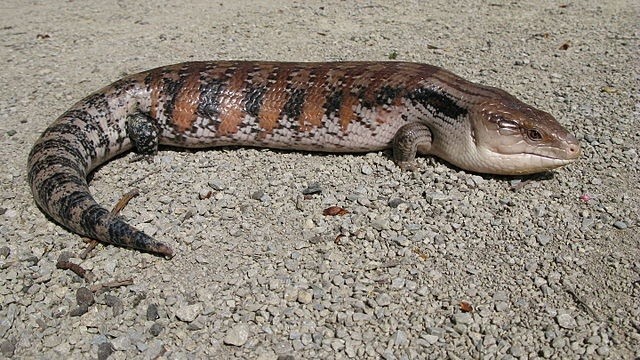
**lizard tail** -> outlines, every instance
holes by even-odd
[[[86,237],[114,245],[141,250],[169,258],[173,256],[173,250],[168,246],[155,240],[141,231],[128,224],[124,220],[97,203],[90,193],[86,178],[89,172],[96,164],[127,150],[128,146],[123,146],[110,152],[108,141],[98,139],[87,132],[87,128],[95,125],[94,119],[80,116],[78,112],[67,112],[46,130],[34,146],[28,158],[28,182],[35,200],[39,207],[59,224],[72,231]]]

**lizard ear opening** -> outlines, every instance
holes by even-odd
[[[514,121],[505,119],[505,118],[501,116],[497,116],[496,121],[497,124],[500,129],[504,129],[517,130],[520,126]]]

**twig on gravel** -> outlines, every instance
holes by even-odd
[[[150,175],[159,173],[162,170],[158,169],[157,170],[151,171],[146,174],[143,176],[137,178],[128,183],[128,186],[132,186],[145,179],[149,177]]]
[[[132,278],[127,278],[129,279],[118,280],[104,283],[100,284],[95,284],[89,287],[89,288],[92,292],[97,293],[110,289],[119,287],[132,285],[134,282]]]
[[[390,268],[395,267],[402,264],[402,262],[398,260],[391,260],[382,264],[378,264],[365,269],[365,271],[370,271],[385,268]]]
[[[71,255],[65,252],[60,255],[58,259],[56,264],[56,268],[64,270],[70,270],[83,279],[89,283],[94,281],[94,277],[91,272],[83,268],[79,265],[69,261]]]
[[[79,254],[79,257],[84,260],[88,257],[88,254],[100,243],[96,240],[87,238],[83,238],[83,239],[87,245],[85,249]]]
[[[116,216],[126,207],[130,200],[139,195],[139,193],[138,189],[132,189],[132,190],[124,194],[118,201],[111,211],[111,216]]]
[[[523,188],[527,185],[533,181],[534,180],[529,179],[527,180],[520,181],[511,186],[510,189],[511,190],[515,192],[516,192]]]
[[[601,321],[600,317],[595,311],[595,310],[588,305],[585,300],[578,296],[573,289],[566,287],[565,286],[565,291],[571,295],[571,296],[578,306],[580,308],[584,311],[590,315],[597,321]]]

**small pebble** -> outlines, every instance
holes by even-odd
[[[303,195],[308,195],[319,194],[322,192],[322,188],[320,184],[318,183],[314,183],[310,185],[301,191]]]
[[[388,201],[388,206],[392,208],[396,208],[400,205],[407,202],[402,199],[398,198],[393,198]]]
[[[200,189],[198,192],[198,197],[200,200],[204,200],[210,198],[212,195],[212,191],[208,189]]]
[[[557,337],[553,339],[551,343],[551,346],[556,349],[560,349],[564,346],[566,342],[564,337]]]
[[[609,355],[610,351],[610,350],[608,346],[601,346],[595,351],[599,354],[598,355],[605,357]]]
[[[375,300],[376,302],[379,306],[387,306],[391,304],[391,298],[388,294],[384,293],[382,293],[378,295]]]
[[[224,190],[224,187],[221,182],[220,182],[216,180],[211,180],[207,182],[210,188],[216,191],[220,191]]]
[[[435,335],[425,334],[421,335],[421,337],[429,344],[433,345],[434,344],[439,340],[439,337]]]
[[[547,346],[543,346],[541,350],[542,356],[545,358],[549,358],[554,354],[554,350],[551,347]]]
[[[97,356],[99,360],[106,360],[115,350],[110,342],[104,342],[98,345],[98,352]]]
[[[75,317],[81,316],[87,313],[88,311],[88,307],[83,305],[81,306],[79,306],[71,310],[69,313],[70,316]]]
[[[10,255],[11,251],[9,247],[7,246],[3,246],[1,247],[0,248],[0,257],[5,258],[6,258]]]
[[[601,343],[601,337],[597,335],[593,335],[595,336],[592,336],[587,339],[587,343],[596,345]]]
[[[124,335],[116,338],[111,341],[111,344],[113,348],[117,351],[125,351],[131,348],[132,344],[130,336]]]
[[[156,304],[152,303],[148,305],[146,313],[146,319],[149,321],[154,321],[158,319],[159,319],[158,309]]]
[[[155,339],[156,340],[152,340],[148,346],[147,350],[143,353],[143,357],[146,359],[157,359],[162,357],[162,356],[166,351],[166,349],[162,341]]]
[[[244,345],[247,341],[249,336],[249,332],[248,327],[244,324],[238,324],[229,330],[222,341],[227,345],[240,346]]]
[[[397,346],[405,346],[409,345],[409,341],[405,332],[401,330],[398,330],[395,334],[393,338],[394,344]]]
[[[355,322],[365,321],[369,321],[371,318],[372,317],[368,314],[364,313],[354,313],[352,317]]]
[[[17,217],[18,213],[16,210],[12,209],[5,209],[3,213],[4,216],[8,218],[13,218]]]
[[[400,289],[404,287],[405,283],[405,279],[403,278],[394,278],[391,283],[391,288],[394,289]]]
[[[83,306],[88,307],[94,304],[95,301],[93,293],[88,288],[84,287],[81,287],[77,289],[76,294],[76,301],[79,306]]]
[[[467,325],[473,323],[473,316],[469,313],[457,313],[453,315],[453,319],[454,323],[459,324]]]
[[[577,324],[575,320],[571,315],[566,313],[561,313],[563,314],[559,314],[556,316],[556,320],[561,328],[570,329],[576,328]]]
[[[508,302],[500,301],[495,303],[495,310],[499,312],[501,312],[506,310],[509,308],[509,304]]]
[[[105,304],[110,307],[112,308],[113,315],[114,317],[119,315],[124,311],[124,307],[122,301],[117,297],[106,293],[105,298]]]
[[[618,229],[626,229],[628,226],[625,222],[621,221],[617,221],[612,225]]]
[[[196,303],[197,304],[183,306],[178,309],[175,314],[178,319],[184,322],[190,323],[196,319],[198,315],[200,315],[202,311],[202,304]]]
[[[515,357],[519,358],[525,355],[525,353],[521,345],[512,345],[509,349],[509,353]]]
[[[12,357],[14,355],[15,351],[15,343],[9,340],[5,340],[0,343],[0,353],[4,356],[8,358]]]
[[[269,200],[269,196],[263,191],[261,190],[260,190],[253,192],[250,197],[252,198],[250,199],[257,200],[262,202],[266,202]]]
[[[363,165],[361,169],[362,174],[367,175],[371,175],[373,173],[373,169],[368,165]]]
[[[298,302],[304,304],[310,304],[313,298],[313,293],[310,291],[304,290],[302,290],[298,292],[297,300]]]
[[[536,237],[537,240],[540,245],[546,245],[550,242],[552,238],[548,235],[544,234],[538,234]]]
[[[164,328],[164,326],[157,322],[155,322],[150,328],[149,330],[150,334],[156,337],[161,333]]]

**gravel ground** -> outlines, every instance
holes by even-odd
[[[269,359],[337,358],[409,359],[428,358],[632,358],[640,356],[639,166],[640,138],[638,3],[632,0],[522,3],[498,0],[472,6],[473,1],[283,1],[267,3],[244,0],[214,2],[195,0],[188,6],[158,1],[4,1],[0,8],[0,121],[2,170],[0,204],[0,356],[10,358],[246,358]],[[141,192],[122,213],[135,225],[174,247],[178,255],[170,260],[101,244],[84,260],[78,257],[85,247],[81,239],[52,223],[36,208],[26,185],[25,162],[30,147],[44,128],[78,99],[125,74],[165,64],[197,59],[334,60],[385,60],[393,53],[399,59],[440,65],[472,80],[500,87],[552,113],[583,140],[584,156],[579,162],[540,177],[510,178],[470,175],[431,158],[420,158],[421,172],[401,172],[384,152],[364,155],[324,155],[252,149],[226,149],[192,152],[162,151],[151,163],[130,161],[132,154],[111,162],[96,172],[90,186],[98,201],[109,205],[134,187]],[[91,272],[94,280],[88,283],[70,270],[55,269],[61,255]],[[343,216],[323,216],[323,209],[336,205],[349,211]]]

